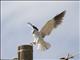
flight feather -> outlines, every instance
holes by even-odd
[[[61,24],[62,21],[65,14],[65,11],[62,12],[54,17],[46,23],[40,31],[40,32],[43,38],[44,36],[45,38],[45,36],[50,34],[54,28],[55,28],[60,24]]]

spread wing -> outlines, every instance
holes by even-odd
[[[61,59],[65,59],[64,56],[63,58],[59,58]]]
[[[45,36],[50,34],[53,29],[54,28],[55,28],[60,24],[61,24],[62,21],[65,14],[65,11],[61,12],[61,13],[57,15],[46,23],[40,31],[41,34],[43,38],[44,36],[45,38]]]

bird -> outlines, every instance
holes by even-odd
[[[61,60],[68,60],[74,58],[74,56],[70,56],[70,55],[69,53],[67,57],[63,57],[59,59]]]
[[[58,25],[60,25],[62,23],[64,15],[65,15],[66,11],[65,10],[55,16],[51,19],[47,21],[47,22],[41,29],[40,31],[36,26],[29,22],[26,24],[30,24],[28,25],[32,26],[33,30],[32,34],[34,38],[33,42],[30,44],[35,45],[38,47],[36,48],[42,51],[44,51],[50,48],[51,46],[52,45],[44,40],[45,36],[47,36],[51,34],[52,30],[58,27]]]

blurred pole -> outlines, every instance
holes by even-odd
[[[33,60],[33,46],[29,45],[20,45],[22,46],[18,46],[18,60]]]

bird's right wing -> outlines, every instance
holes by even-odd
[[[60,24],[61,24],[62,21],[65,14],[65,11],[61,12],[61,13],[57,15],[46,23],[40,31],[40,32],[43,38],[44,36],[45,38],[45,36],[50,34],[52,30],[58,26]]]

